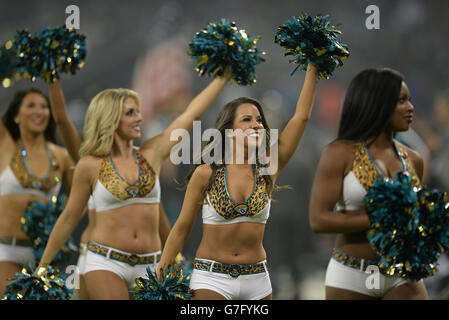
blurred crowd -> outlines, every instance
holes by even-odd
[[[323,148],[336,137],[340,110],[347,85],[358,72],[368,67],[391,67],[403,73],[410,89],[415,111],[415,122],[411,130],[397,138],[419,151],[425,159],[425,184],[443,191],[449,191],[449,55],[448,26],[449,4],[446,0],[426,1],[422,0],[332,1],[281,0],[274,2],[269,0],[187,1],[168,0],[92,1],[17,1],[0,0],[0,40],[4,42],[12,37],[16,31],[26,28],[33,32],[49,25],[63,25],[67,16],[64,9],[72,3],[80,7],[80,32],[86,36],[87,56],[85,67],[74,76],[63,76],[61,82],[67,99],[69,114],[81,133],[88,103],[95,94],[106,88],[123,87],[135,89],[141,95],[145,124],[145,138],[150,137],[163,130],[172,119],[210,79],[196,75],[193,64],[186,53],[193,35],[212,21],[222,18],[233,20],[250,35],[261,35],[258,47],[265,51],[266,62],[256,66],[257,83],[249,87],[230,86],[202,119],[202,130],[213,126],[218,110],[228,101],[240,96],[254,97],[262,102],[271,127],[281,129],[293,113],[305,73],[298,71],[291,77],[289,73],[294,67],[284,55],[283,49],[274,43],[274,35],[277,27],[303,11],[313,14],[329,14],[334,24],[340,24],[342,42],[348,44],[350,56],[341,69],[337,69],[331,79],[319,81],[313,114],[297,152],[279,177],[277,184],[291,186],[292,190],[283,190],[276,193],[265,235],[264,245],[267,252],[271,273],[274,299],[322,299],[324,295],[324,274],[336,236],[311,233],[308,220],[308,204],[315,170]],[[162,201],[172,226],[179,214],[184,194],[179,188],[190,165],[175,166],[168,160],[164,165],[161,175]],[[449,259],[444,255],[440,260],[439,272],[427,281],[430,297],[434,299],[449,299]],[[0,110],[2,115],[14,91],[31,85],[46,90],[46,84],[38,81],[34,84],[21,80],[9,88],[0,90]],[[193,259],[201,234],[201,222],[199,218],[182,254],[188,259]],[[380,8],[380,30],[367,30],[365,8],[373,3]],[[87,222],[83,221],[76,232],[78,236]]]

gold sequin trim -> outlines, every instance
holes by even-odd
[[[244,216],[251,217],[257,215],[267,204],[269,200],[268,194],[266,191],[266,184],[264,179],[258,174],[258,170],[256,170],[256,188],[248,200],[243,203],[237,204],[230,199],[226,191],[226,188],[224,172],[224,166],[216,170],[215,177],[215,181],[208,192],[211,205],[213,206],[217,213],[226,219],[230,220],[240,216]]]
[[[28,189],[35,189],[40,190],[46,193],[50,192],[60,181],[61,177],[60,167],[56,161],[55,155],[50,151],[50,167],[48,173],[45,178],[41,178],[33,177],[27,170],[25,163],[25,159],[23,153],[22,145],[20,141],[18,141],[15,155],[12,159],[10,163],[10,167],[12,171],[23,188]]]
[[[352,171],[360,183],[364,188],[366,190],[373,186],[374,182],[379,178],[379,174],[370,159],[364,143],[365,142],[358,142],[356,145],[356,152],[354,161],[352,167]],[[419,185],[420,183],[419,177],[417,175],[409,158],[405,156],[403,151],[398,147],[398,149],[405,161],[407,165],[407,170],[412,177],[412,185]]]
[[[131,198],[140,197],[140,198],[144,197],[152,191],[156,181],[156,174],[150,165],[140,152],[136,149],[136,154],[137,160],[140,166],[140,174],[137,183],[133,185],[128,184],[127,182],[120,178],[114,169],[110,156],[105,157],[102,162],[99,176],[99,180],[108,191],[117,198],[123,201],[127,200]]]

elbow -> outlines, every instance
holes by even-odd
[[[309,223],[312,232],[317,233],[326,233],[326,229],[324,225],[319,217],[313,214],[310,214]]]

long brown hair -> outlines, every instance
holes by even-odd
[[[270,150],[270,129],[263,111],[261,104],[255,99],[247,97],[241,97],[231,101],[224,106],[218,115],[214,127],[220,132],[221,142],[225,141],[225,129],[233,129],[233,126],[237,108],[241,105],[247,103],[254,105],[258,110],[260,114],[263,126],[266,131],[266,149],[269,154]],[[216,171],[222,167],[225,162],[225,143],[221,143],[222,151],[222,159],[221,163],[213,162],[209,164],[212,170],[212,175],[202,191],[203,199],[205,198],[207,193],[213,184],[215,180]],[[193,167],[186,176],[185,181],[185,185],[186,187],[194,172],[199,165],[204,164],[203,158],[203,154],[208,152],[209,147],[217,141],[213,140],[202,144],[202,152],[200,162]],[[271,196],[272,192],[281,188],[276,185],[270,175],[262,175],[262,177],[265,181],[268,194]],[[258,166],[265,166],[267,165],[262,165],[257,161]]]
[[[30,88],[26,90],[21,90],[16,92],[11,99],[6,112],[3,117],[2,121],[15,141],[20,138],[20,133],[18,124],[14,120],[14,119],[18,113],[23,100],[27,95],[31,93],[35,93],[39,94],[46,100],[48,107],[50,111],[50,115],[48,124],[44,132],[44,136],[46,140],[51,142],[56,143],[56,125],[51,114],[50,102],[47,96],[41,91],[35,88]]]

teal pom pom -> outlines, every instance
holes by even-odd
[[[130,290],[135,300],[190,300],[193,296],[193,291],[189,287],[190,278],[191,272],[186,273],[181,263],[166,269],[164,271],[162,282],[159,281],[156,274],[151,271],[150,267],[147,267],[147,277],[149,278],[140,277],[135,280],[136,285],[133,290]]]
[[[64,210],[67,198],[64,194],[58,197],[55,196],[49,199],[48,205],[38,200],[30,202],[23,214],[21,221],[22,225],[22,229],[26,235],[30,238],[32,245],[34,255],[36,260],[40,261],[46,246],[48,239],[55,224],[59,216],[62,212]],[[71,236],[57,254],[53,260],[54,265],[60,265],[67,264],[77,252],[77,248]]]
[[[265,61],[261,56],[265,53],[255,46],[260,37],[249,37],[244,30],[238,30],[234,22],[230,22],[225,19],[218,20],[220,21],[210,23],[208,26],[196,34],[189,46],[188,54],[196,61],[196,69],[201,77],[206,73],[208,76],[223,75],[224,71],[229,68],[232,72],[232,82],[242,85],[251,85],[256,82],[255,69],[255,65]]]
[[[433,275],[436,271],[437,261],[442,251],[449,250],[449,206],[447,194],[437,192],[436,190],[430,191],[423,187],[417,187],[413,185],[411,176],[406,172],[398,172],[396,179],[378,179],[369,190],[365,198],[366,210],[369,216],[371,228],[367,233],[367,238],[380,257],[379,266],[382,271],[389,275],[396,275],[414,281]]]
[[[299,18],[293,17],[281,26],[279,26],[275,35],[275,42],[287,51],[286,56],[292,55],[294,59],[289,61],[299,65],[289,74],[292,75],[299,68],[306,71],[308,64],[316,65],[318,70],[318,79],[329,79],[335,69],[343,65],[343,61],[348,58],[349,52],[346,45],[341,43],[337,36],[342,33],[335,26],[331,25],[327,15],[323,16],[319,15],[314,18],[303,12]]]
[[[20,75],[28,80],[34,81],[38,78],[42,78],[49,83],[55,81],[60,73],[69,73],[73,74],[79,69],[83,67],[86,55],[85,40],[85,36],[77,34],[75,30],[65,28],[67,27],[49,26],[33,36],[27,29],[17,32],[14,41],[17,63],[17,70]]]
[[[21,273],[16,273],[15,278],[9,282],[2,300],[69,300],[74,290],[68,288],[65,284],[65,274],[61,273],[56,269],[54,269],[49,265],[45,274],[39,277],[32,272],[37,268],[37,265],[29,263],[29,269],[23,268]]]

